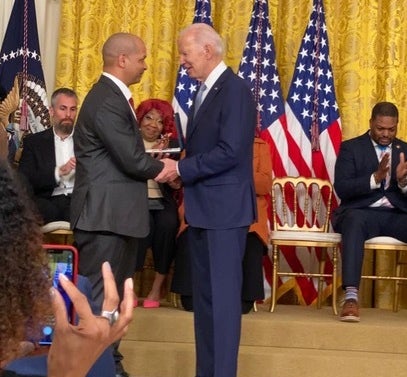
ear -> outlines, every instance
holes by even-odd
[[[213,46],[209,44],[205,44],[203,48],[205,58],[208,60],[210,60],[212,57],[214,53],[214,48]]]
[[[126,64],[126,55],[124,54],[120,54],[117,58],[117,62],[119,67],[124,68]]]

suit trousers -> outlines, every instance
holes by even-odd
[[[361,278],[364,252],[364,242],[370,238],[380,236],[387,236],[396,238],[407,243],[407,213],[401,211],[396,209],[381,207],[367,207],[369,208],[358,209],[350,208],[344,209],[340,212],[335,212],[332,220],[335,231],[342,234],[342,281],[343,287],[352,286],[359,288]]]
[[[51,196],[48,198],[37,196],[33,198],[33,200],[45,224],[50,222],[57,221],[70,221],[70,210],[71,194],[67,195],[61,195]]]
[[[188,233],[188,245],[191,252],[194,319],[196,346],[196,377],[236,377],[237,371],[237,363],[241,329],[241,298],[242,276],[242,263],[245,247],[248,227],[217,230],[196,228],[190,226]]]
[[[255,232],[248,232],[244,256],[242,264],[243,273],[242,290],[242,300],[247,301],[253,301],[265,299],[264,298],[263,256],[267,254],[267,248]],[[177,237],[177,244],[174,268],[174,272],[171,284],[171,291],[184,296],[192,296],[191,268],[190,255],[187,245],[187,239],[188,227]]]
[[[124,281],[134,275],[134,266],[136,261],[139,239],[127,236],[106,232],[92,232],[74,229],[74,234],[75,244],[79,253],[79,273],[87,277],[91,281],[93,298],[96,308],[101,311],[104,297],[104,287],[101,269],[103,262],[109,261],[115,279],[121,301],[123,294]]]

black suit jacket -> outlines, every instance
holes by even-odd
[[[19,162],[19,172],[23,174],[25,179],[30,185],[33,191],[34,195],[41,197],[47,198],[51,197],[53,191],[57,184],[55,177],[55,168],[56,164],[55,149],[54,135],[52,127],[45,130],[34,134],[27,135],[24,139],[24,145],[20,161]]]
[[[163,167],[163,163],[153,158],[145,152],[143,141],[136,119],[125,97],[118,87],[111,79],[102,75],[85,98],[79,113],[74,135],[74,150],[77,161],[75,183],[71,201],[71,227],[86,231],[105,231],[133,237],[146,237],[149,231],[149,220],[147,190],[147,179],[156,177]]]
[[[407,157],[407,144],[399,139],[395,138],[392,144],[391,169],[391,179],[389,188],[385,191],[381,188],[372,190],[370,187],[370,180],[371,176],[377,169],[379,164],[376,153],[375,148],[372,143],[369,133],[369,131],[361,136],[342,142],[335,167],[335,176],[334,185],[336,192],[341,200],[340,206],[335,213],[340,213],[347,208],[364,208],[369,206],[380,198],[385,194],[393,206],[407,213],[407,199],[406,195],[402,193],[398,186],[396,176],[396,168],[399,162],[399,155],[402,151]]]

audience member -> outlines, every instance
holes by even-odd
[[[70,203],[72,190],[74,185],[76,160],[74,156],[73,141],[74,126],[78,105],[78,99],[76,93],[72,90],[65,87],[55,90],[51,97],[50,116],[52,127],[40,132],[27,135],[23,140],[23,149],[19,165],[19,170],[25,178],[32,192],[33,200],[39,211],[44,223],[55,221],[70,221]]]
[[[79,113],[74,135],[74,149],[77,160],[75,181],[71,204],[71,224],[74,234],[74,238],[80,254],[79,273],[89,278],[96,304],[101,307],[103,300],[103,281],[100,271],[101,264],[105,261],[109,261],[121,296],[125,279],[134,275],[139,238],[145,238],[149,232],[149,219],[146,181],[160,174],[166,176],[170,159],[157,160],[146,153],[134,110],[131,104],[131,93],[128,86],[139,82],[146,67],[146,48],[143,41],[137,36],[127,33],[116,33],[109,37],[103,46],[103,74],[87,95]],[[121,364],[121,355],[116,351],[117,376],[128,376]]]
[[[191,252],[195,335],[196,343],[196,376],[235,377],[237,372],[237,362],[241,328],[241,309],[242,263],[249,226],[256,218],[256,205],[253,178],[253,144],[256,125],[256,107],[249,87],[222,61],[224,49],[221,38],[215,30],[207,24],[195,23],[180,32],[178,43],[181,64],[190,76],[202,82],[191,109],[186,129],[186,157],[177,162],[170,159],[171,168],[168,175],[160,174],[155,178],[159,182],[181,178],[184,186],[185,219],[189,225],[188,236],[188,247]]]
[[[18,179],[3,158],[0,162],[0,226],[2,233],[0,240],[0,318],[2,334],[0,338],[0,376],[17,376],[17,374],[3,369],[10,361],[33,349],[27,346],[26,339],[41,339],[43,326],[52,306],[55,317],[55,337],[48,354],[48,377],[80,376],[84,376],[104,350],[125,333],[132,318],[133,286],[131,278],[126,281],[124,299],[120,306],[120,316],[113,325],[103,317],[93,315],[86,297],[67,279],[60,275],[60,283],[71,299],[79,318],[79,323],[75,326],[68,322],[64,300],[57,289],[51,288],[51,282],[48,276],[48,259],[42,245],[42,236],[39,219],[32,209],[32,203],[21,188]],[[119,300],[113,276],[108,264],[104,264],[103,271],[105,290],[104,310],[110,311],[118,306]],[[7,147],[2,143],[0,151]]]
[[[175,247],[175,242],[178,226],[178,219],[177,204],[174,197],[174,190],[168,183],[158,183],[152,179],[147,180],[148,191],[150,222],[150,232],[148,236],[141,241],[137,258],[136,270],[142,270],[147,249],[151,246],[154,262],[155,276],[151,289],[143,303],[143,308],[156,308],[160,306],[160,301],[162,288],[174,257]],[[149,99],[140,103],[136,110],[137,119],[139,120],[140,128],[143,139],[144,145],[146,149],[162,149],[168,147],[177,147],[178,143],[176,139],[177,133],[174,121],[174,112],[170,103],[159,99]]]
[[[391,102],[380,102],[373,107],[370,122],[370,130],[362,135],[342,143],[335,168],[335,174],[334,187],[341,201],[340,206],[333,212],[333,222],[334,230],[342,234],[342,284],[345,291],[345,298],[340,317],[340,321],[356,322],[360,321],[359,306],[359,288],[362,271],[365,240],[378,236],[388,236],[397,238],[407,243],[406,225],[407,221],[407,164],[406,160],[407,144],[396,137],[398,122],[398,108]]]
[[[267,253],[267,248],[269,235],[267,210],[268,206],[266,196],[271,191],[272,177],[272,170],[270,153],[268,144],[260,138],[256,137],[254,142],[253,157],[254,184],[255,184],[258,215],[257,222],[251,225],[247,237],[245,251],[242,265],[243,269],[242,300],[242,314],[247,314],[253,307],[255,301],[264,299],[263,255]],[[180,230],[177,240],[174,270],[171,289],[172,291],[180,294],[181,302],[185,310],[193,311],[192,294],[192,288],[190,266],[190,259],[187,241],[187,225],[184,220],[184,207],[182,204],[179,209],[181,223]]]

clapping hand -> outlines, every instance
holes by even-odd
[[[407,163],[405,159],[405,155],[402,151],[400,154],[400,161],[396,168],[396,175],[398,183],[401,187],[405,187],[407,184]]]

